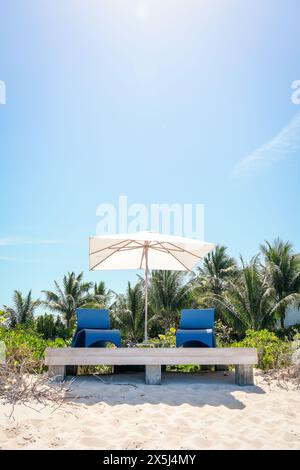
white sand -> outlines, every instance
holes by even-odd
[[[160,386],[145,386],[142,374],[108,376],[103,378],[108,385],[93,377],[81,377],[76,379],[66,397],[62,406],[56,410],[50,407],[42,408],[41,405],[31,404],[35,409],[22,405],[16,405],[12,419],[7,418],[12,408],[8,405],[0,405],[0,448],[5,449],[201,449],[300,449],[300,392],[295,390],[284,390],[275,386],[269,387],[258,379],[256,387],[239,387],[234,384],[233,375],[224,376],[223,373],[202,373],[195,374],[168,374],[164,376],[164,384]]]

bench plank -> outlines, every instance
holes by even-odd
[[[255,348],[61,348],[57,349],[51,348],[47,348],[45,361],[46,365],[107,365],[169,365],[186,364],[213,365],[217,364],[224,365],[252,365],[257,363],[257,352]]]

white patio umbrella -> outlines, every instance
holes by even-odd
[[[108,270],[131,269],[145,269],[145,281],[146,285],[145,294],[145,340],[147,340],[148,282],[149,269],[154,270],[170,270],[191,271],[194,266],[208,253],[214,249],[215,245],[207,242],[176,236],[151,232],[139,232],[135,233],[98,236],[90,237],[89,242],[89,258],[90,270]]]

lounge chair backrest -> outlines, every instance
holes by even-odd
[[[95,309],[79,308],[76,310],[77,320],[77,331],[83,329],[110,329],[110,323],[109,310],[105,309]]]
[[[188,309],[182,310],[181,314],[180,327],[182,329],[213,329],[214,325],[214,308],[208,309]]]

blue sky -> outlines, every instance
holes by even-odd
[[[6,83],[6,105],[0,105],[0,305],[10,303],[13,289],[21,289],[25,294],[31,287],[35,296],[40,295],[40,290],[52,288],[54,279],[60,280],[66,271],[85,271],[87,280],[106,280],[108,286],[116,290],[123,290],[128,279],[135,280],[135,272],[88,272],[88,237],[96,233],[96,207],[102,203],[117,203],[119,195],[127,195],[129,203],[203,203],[205,207],[205,240],[227,245],[234,257],[242,253],[247,259],[256,252],[261,242],[279,237],[293,241],[296,250],[300,251],[299,209],[300,131],[300,106],[291,103],[292,82],[300,78],[300,32],[299,28],[300,6],[298,0],[162,0],[51,0],[2,0],[0,8],[0,79]]]

